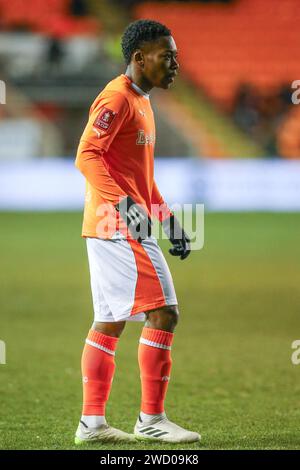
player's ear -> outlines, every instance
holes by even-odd
[[[142,69],[144,66],[144,55],[142,51],[140,50],[138,50],[134,52],[133,59]]]

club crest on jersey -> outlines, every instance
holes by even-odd
[[[104,130],[108,130],[110,127],[117,113],[109,109],[110,108],[103,107],[99,114],[94,122],[93,126]]]
[[[137,145],[146,145],[153,144],[155,141],[154,135],[152,134],[147,135],[144,130],[139,130],[138,132],[138,136],[136,142]]]

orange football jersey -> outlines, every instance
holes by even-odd
[[[140,90],[126,75],[122,74],[110,82],[96,98],[90,109],[89,120],[81,137],[76,158],[76,165],[87,179],[82,237],[91,237],[110,238],[118,231],[129,237],[124,223],[118,219],[119,215],[114,206],[120,199],[129,195],[137,203],[142,205],[151,216],[151,205],[160,205],[160,212],[155,214],[161,221],[171,213],[163,200],[154,181],[154,161],[155,125],[153,113],[148,95]]]

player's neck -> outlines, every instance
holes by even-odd
[[[130,78],[134,84],[138,86],[142,91],[148,94],[153,87],[149,82],[149,81],[142,76],[135,70],[132,69],[129,64],[126,70],[125,75]]]

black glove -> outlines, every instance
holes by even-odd
[[[127,196],[118,203],[115,207],[126,224],[133,238],[139,242],[139,243],[151,235],[151,231],[152,221],[143,207],[135,202],[130,196]]]
[[[162,224],[164,231],[168,237],[173,246],[168,252],[173,256],[180,256],[180,259],[183,260],[189,256],[190,252],[190,239],[184,231],[176,217],[172,215],[161,223]]]

